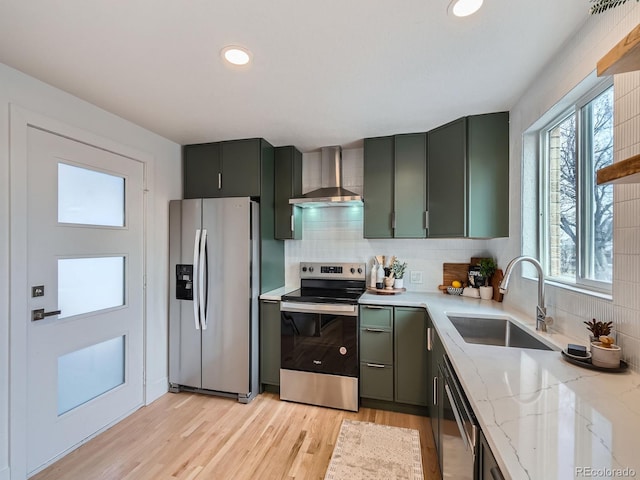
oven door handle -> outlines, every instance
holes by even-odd
[[[357,305],[346,305],[324,304],[297,302],[281,302],[280,311],[285,312],[311,313],[330,314],[349,316],[358,316]]]

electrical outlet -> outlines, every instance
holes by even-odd
[[[423,282],[423,278],[422,271],[411,271],[410,274],[410,279],[411,283],[418,284],[422,284]]]

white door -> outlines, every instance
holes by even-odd
[[[27,395],[27,469],[29,473],[35,472],[106,426],[143,404],[143,175],[143,163],[32,127],[28,127],[27,158],[27,230],[27,273],[29,297],[28,342]]]

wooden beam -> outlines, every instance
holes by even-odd
[[[597,64],[597,72],[598,76],[610,75],[640,70],[640,23],[624,38],[604,56],[600,60]]]
[[[597,185],[608,184],[623,184],[640,183],[640,154],[639,154],[601,169],[597,171]]]

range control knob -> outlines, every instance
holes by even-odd
[[[358,274],[362,274],[362,268],[358,268],[357,270]]]
[[[314,270],[314,267],[309,267],[308,269],[311,274]]]
[[[303,272],[306,272],[307,271],[307,267],[305,266],[303,266],[302,269]]]
[[[354,274],[355,272],[355,268],[351,267],[350,270],[351,274]]]

